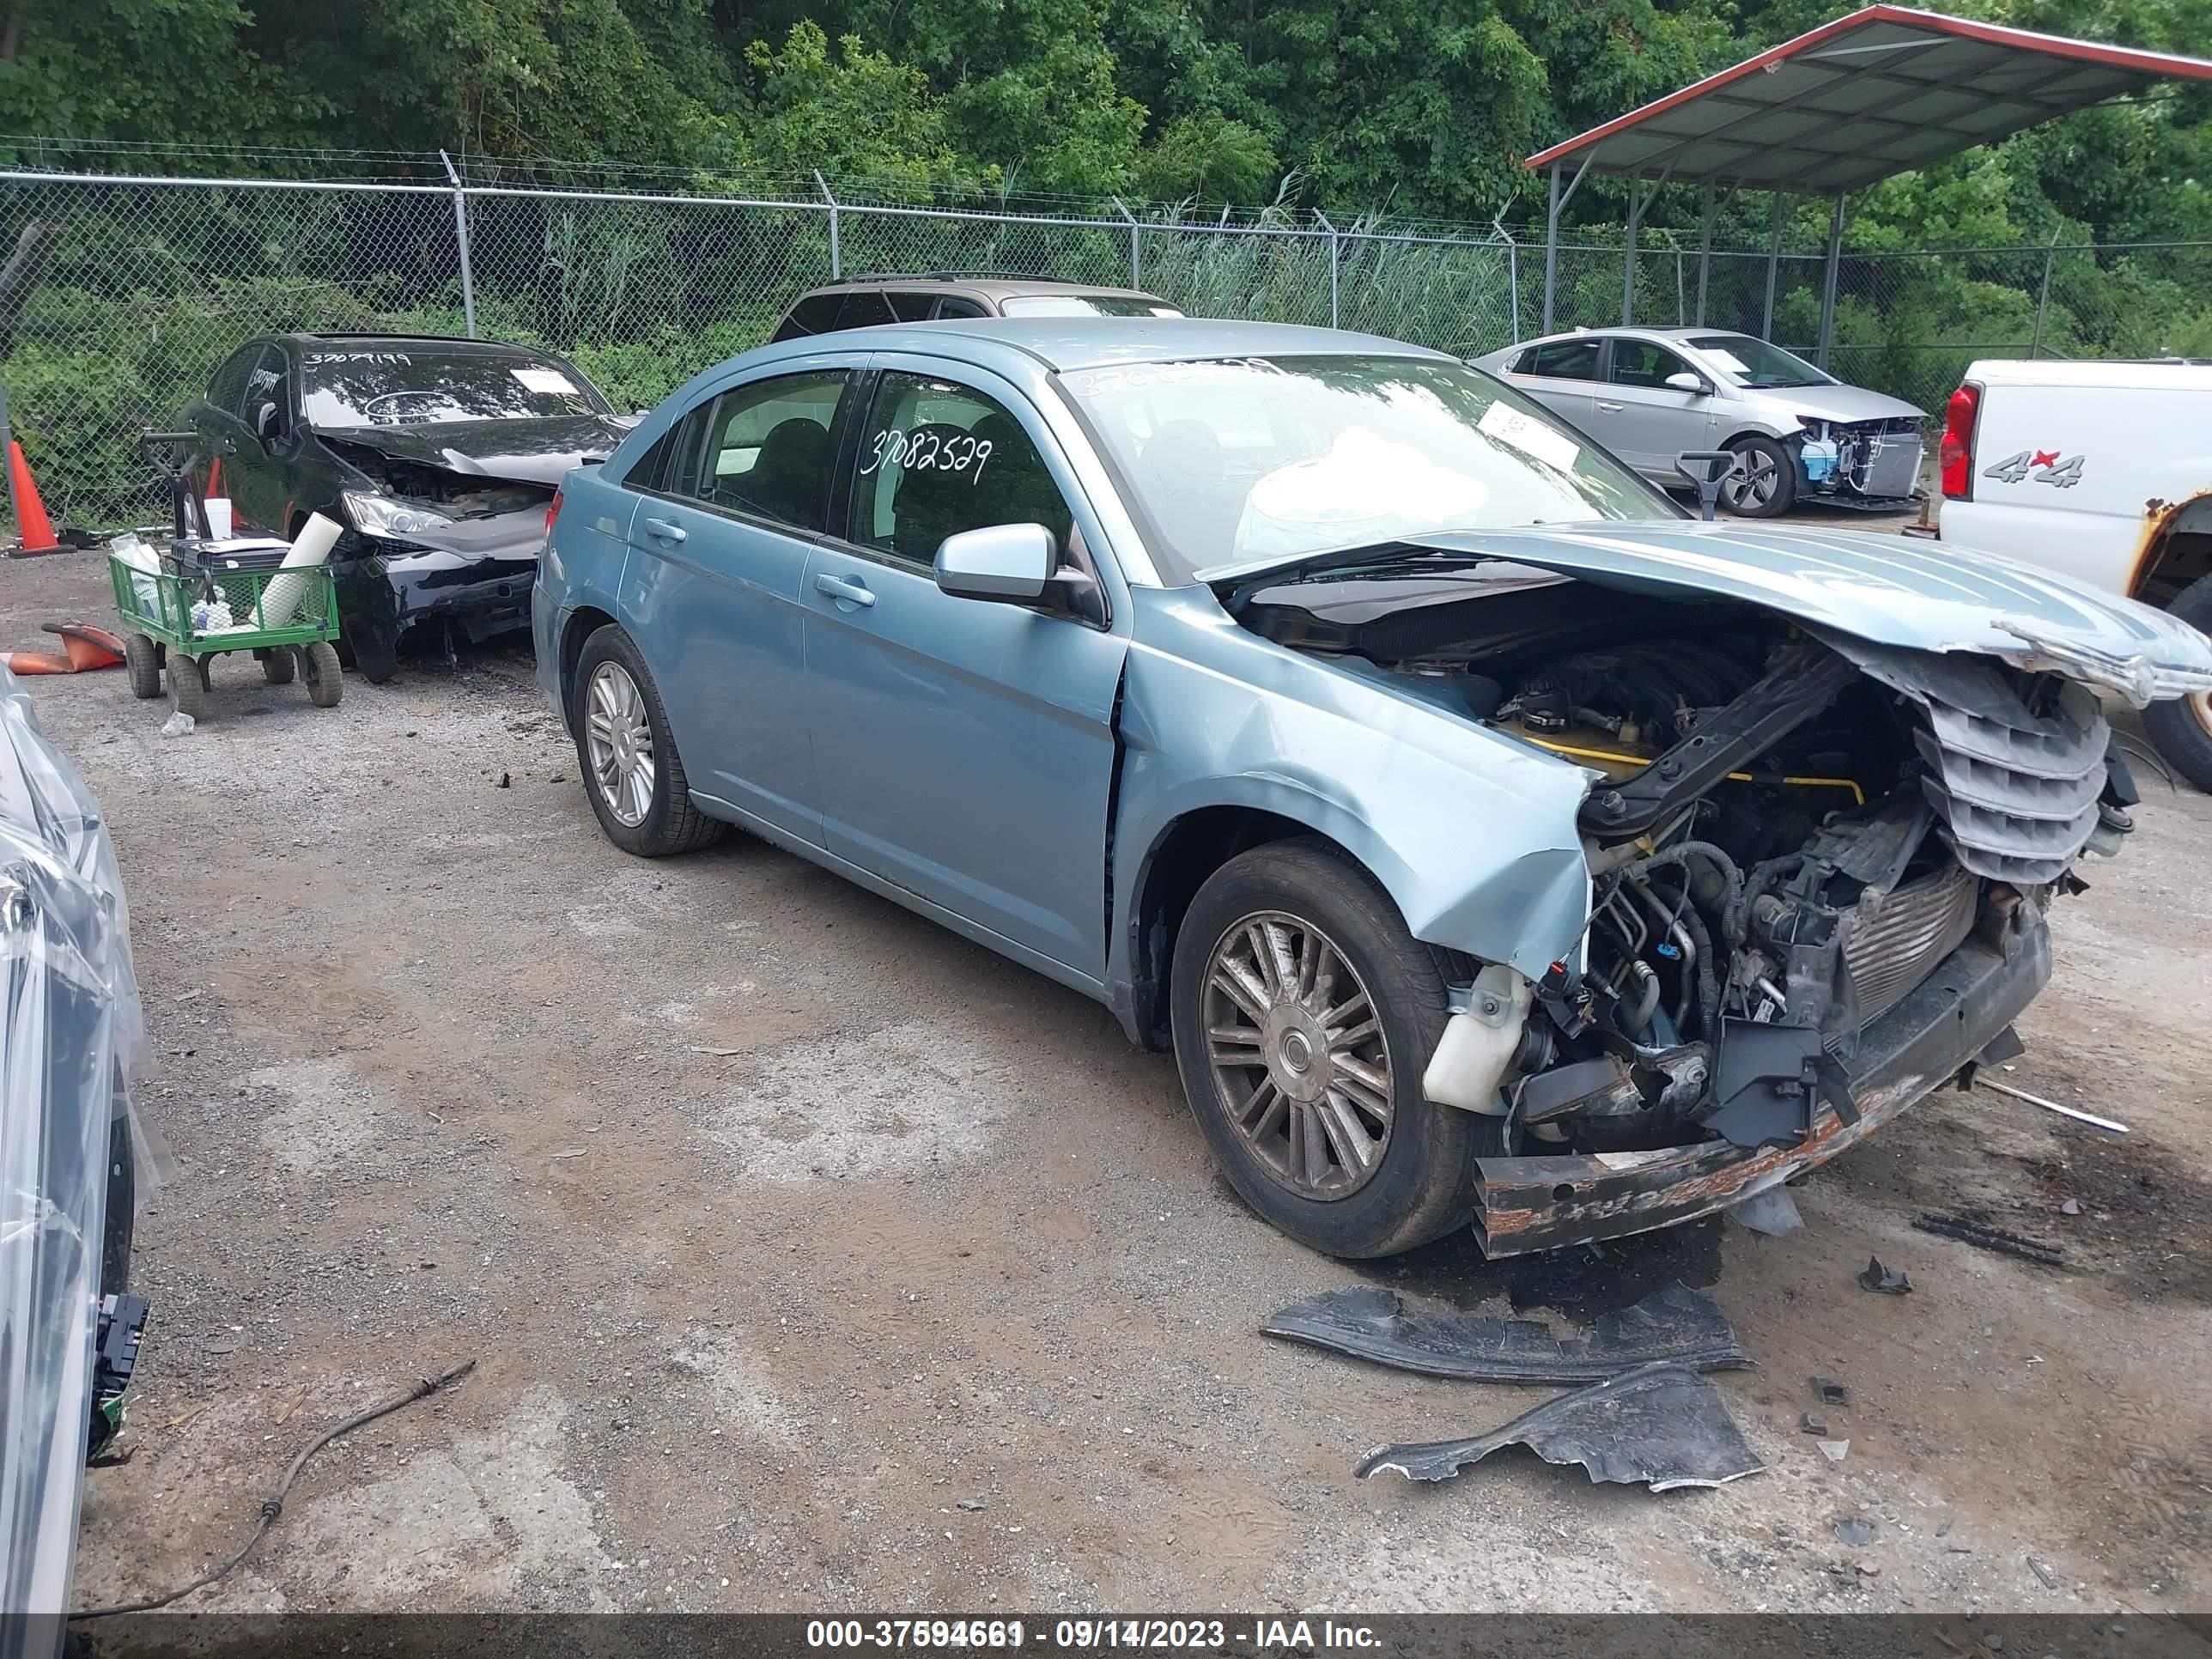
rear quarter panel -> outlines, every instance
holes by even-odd
[[[628,534],[636,497],[608,479],[632,444],[626,441],[612,462],[573,469],[562,483],[562,506],[541,557],[532,602],[532,626],[539,684],[567,726],[568,712],[563,683],[568,633],[578,612],[591,608],[618,618],[621,583],[629,554]]]

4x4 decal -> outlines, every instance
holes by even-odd
[[[2060,451],[2022,450],[1984,469],[1984,476],[2012,484],[2027,480],[2050,484],[2059,489],[2071,488],[2080,482],[2085,458],[2080,455],[2062,461]]]

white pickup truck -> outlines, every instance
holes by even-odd
[[[1940,457],[1942,501],[1938,536],[1945,543],[1996,552],[2158,606],[2212,633],[2212,363],[2178,361],[2133,362],[1991,360],[1973,362],[1949,402]],[[2160,754],[2198,787],[2212,792],[2212,696],[2152,705],[2144,722]]]

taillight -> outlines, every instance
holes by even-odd
[[[1939,450],[1942,494],[1948,499],[1964,500],[1972,498],[1972,465],[1981,388],[1970,382],[1962,384],[1952,395],[1948,404],[1946,427]]]
[[[549,503],[544,520],[544,533],[549,541],[553,526],[562,503],[562,494],[557,487],[555,494]]]

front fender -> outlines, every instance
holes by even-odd
[[[1109,977],[1129,983],[1139,882],[1153,854],[1179,820],[1204,807],[1246,807],[1288,817],[1336,841],[1388,890],[1414,937],[1537,976],[1572,950],[1587,919],[1590,881],[1575,817],[1588,786],[1582,772],[1377,678],[1358,675],[1273,643],[1237,626],[1206,588],[1139,589],[1119,726],[1124,753],[1115,836],[1115,938]]]

